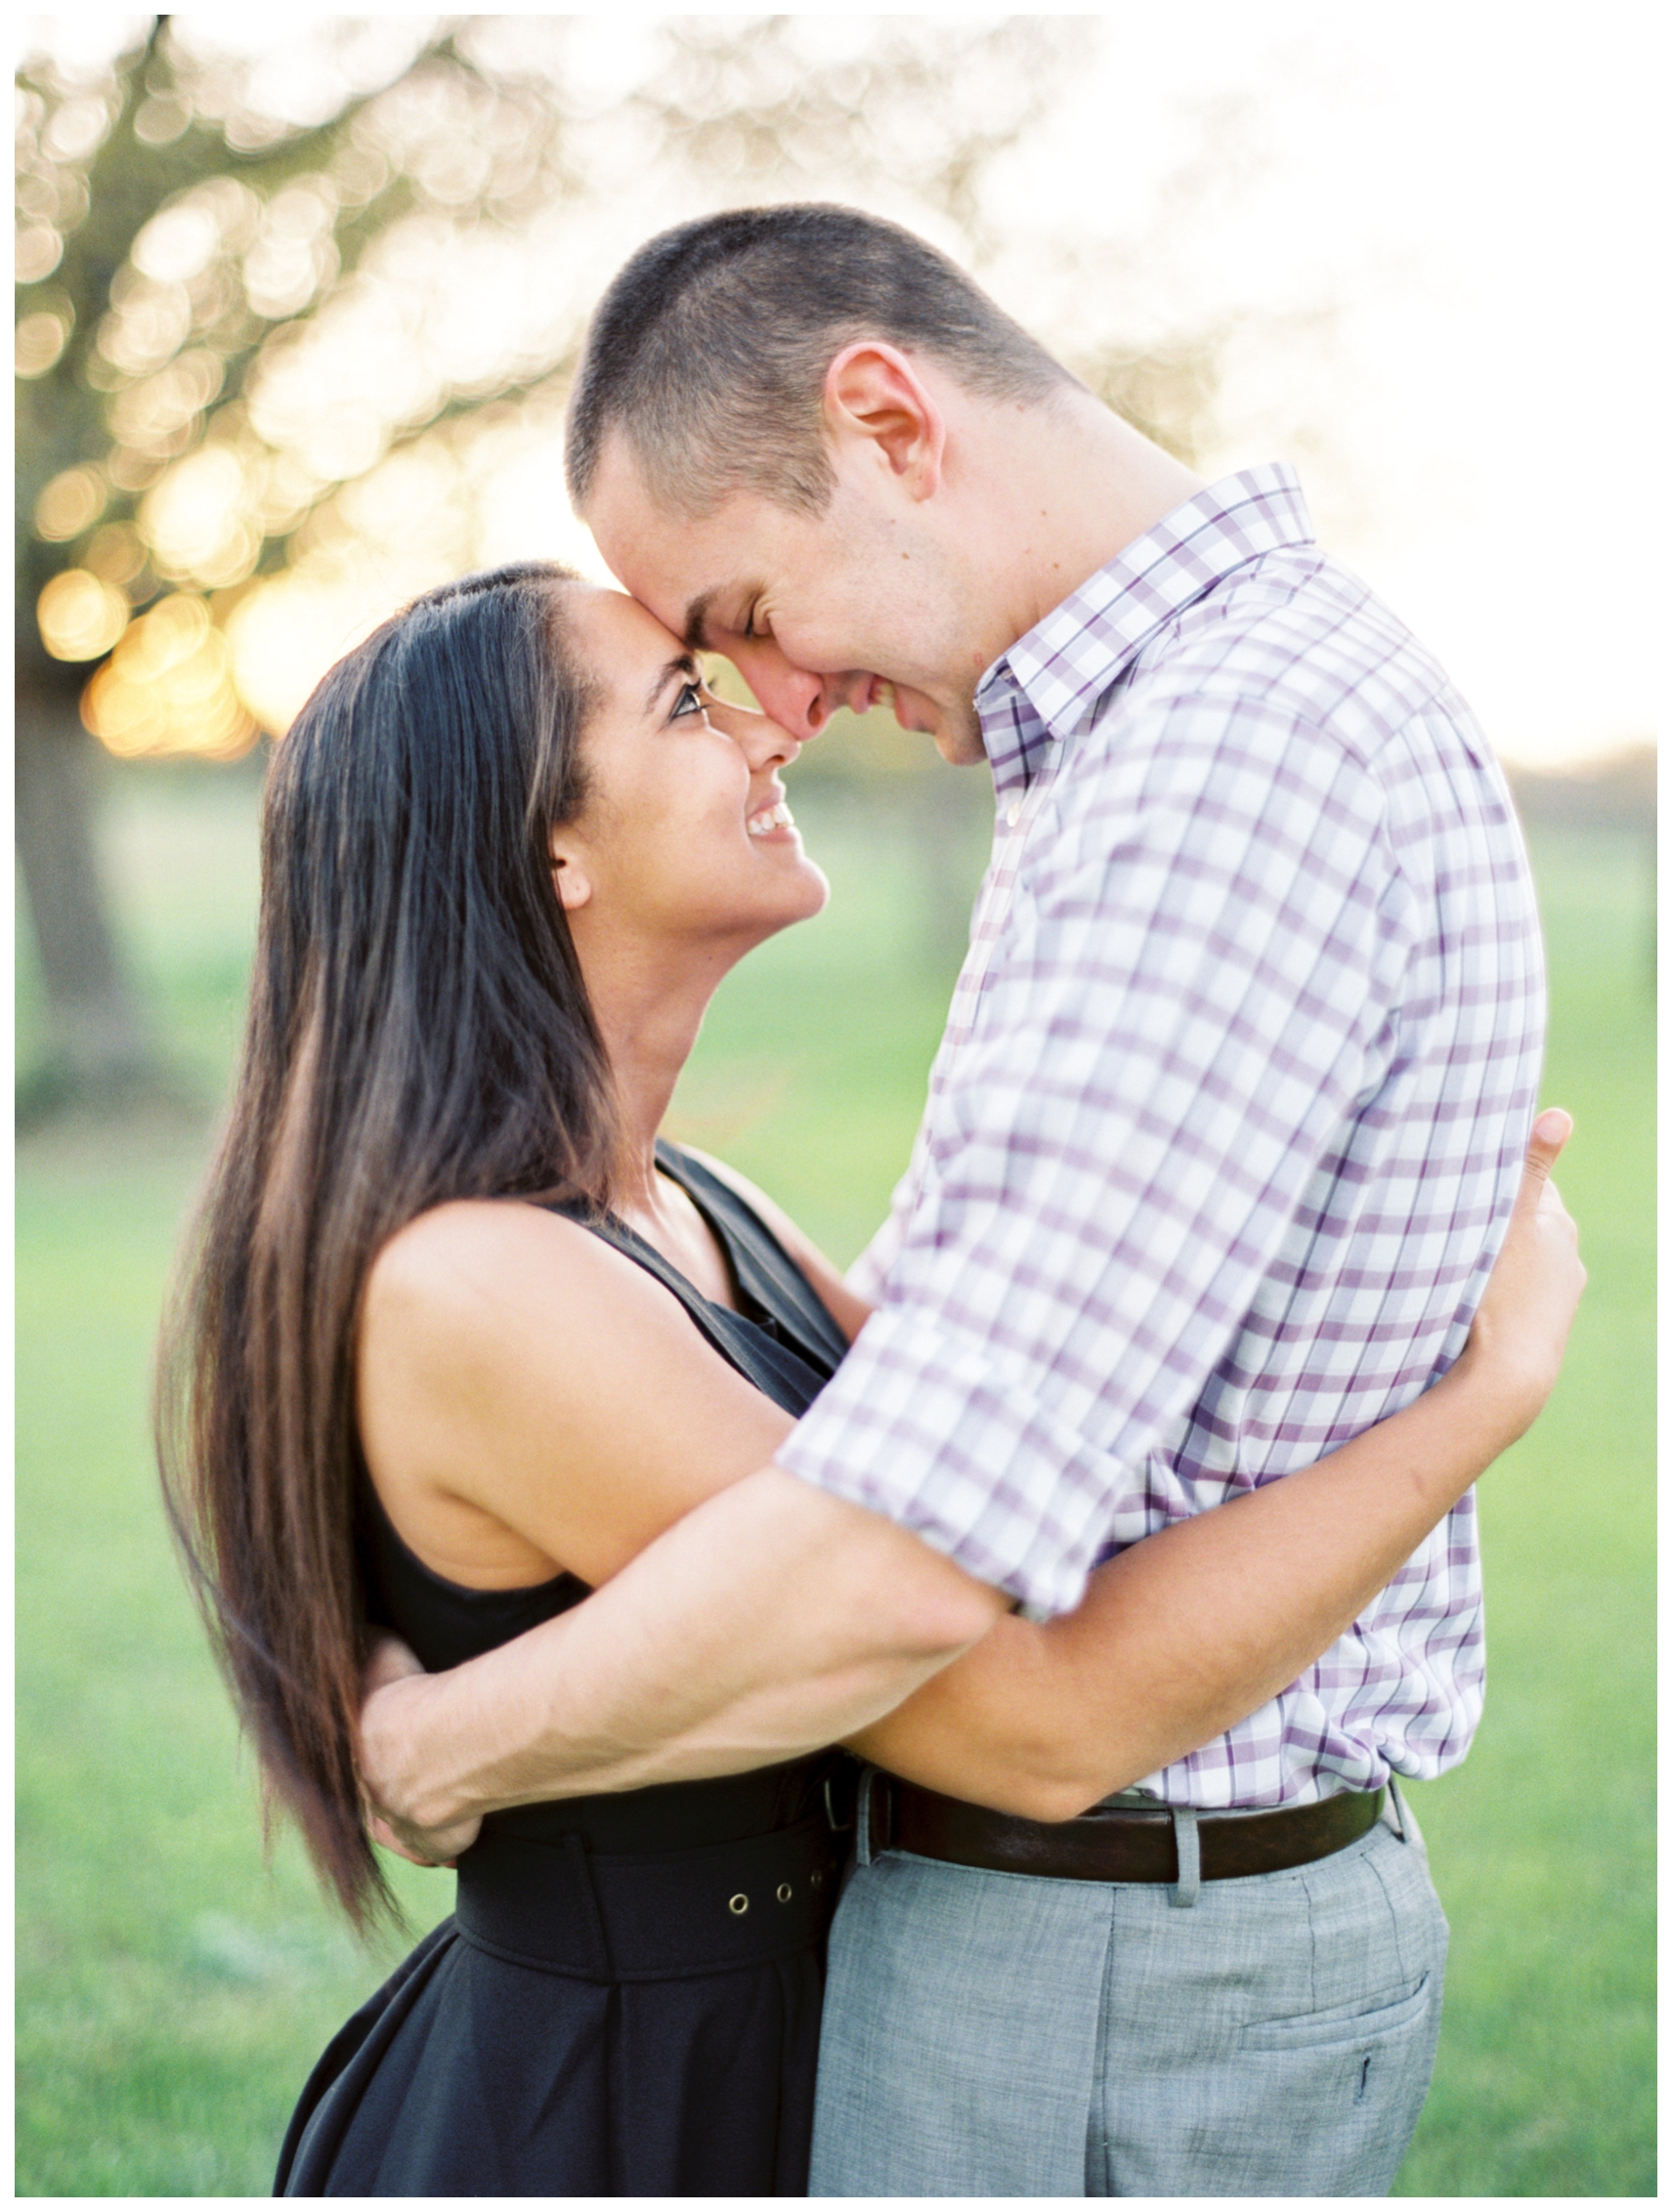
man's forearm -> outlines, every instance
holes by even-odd
[[[1167,1765],[1241,1720],[1288,1685],[1349,1628],[1472,1483],[1527,1425],[1521,1391],[1474,1388],[1466,1361],[1422,1399],[1311,1467],[1147,1538],[1096,1571],[1078,1611],[1041,1625],[1009,1620],[900,1708],[860,1734],[855,1747],[892,1769],[953,1795],[1047,1820],[1070,1817],[1108,1793]]]
[[[581,1606],[446,1675],[413,1677],[375,1691],[363,1714],[363,1761],[371,1797],[414,1827],[432,1831],[507,1806],[750,1769],[793,1758],[852,1732],[890,1709],[980,1637],[1008,1603],[901,1529],[769,1467],[692,1511]]]

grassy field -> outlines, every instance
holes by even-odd
[[[19,1943],[18,2190],[28,2194],[263,2193],[287,2107],[325,2036],[385,1970],[332,1923],[287,1838],[264,1871],[252,1782],[170,1556],[155,1500],[144,1417],[150,1342],[169,1254],[203,1153],[200,1129],[148,1123],[116,1134],[64,1131],[24,1145],[18,1201]],[[1546,1094],[1579,1116],[1564,1190],[1581,1224],[1592,1282],[1560,1393],[1542,1423],[1483,1488],[1492,1667],[1487,1719],[1470,1762],[1417,1799],[1454,1931],[1446,2021],[1434,2095],[1399,2186],[1419,2194],[1637,2194],[1652,2191],[1651,1081],[1647,864],[1640,839],[1599,830],[1543,835],[1535,848],[1551,949],[1555,1015]],[[948,983],[926,889],[905,838],[867,817],[830,807],[811,834],[838,894],[828,917],[767,948],[725,987],[680,1097],[680,1132],[724,1151],[769,1186],[843,1259],[874,1227],[907,1152]],[[126,774],[111,806],[110,838],[137,962],[191,1081],[212,1097],[233,1046],[252,912],[253,787],[240,774]],[[397,1880],[418,1930],[448,1910],[450,1878],[402,1868]],[[22,1068],[30,1061],[35,985],[20,976]]]

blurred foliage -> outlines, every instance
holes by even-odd
[[[1021,19],[932,32],[922,20],[673,21],[646,46],[632,80],[604,106],[584,18],[321,19],[270,52],[236,55],[198,19],[150,19],[144,39],[98,68],[39,51],[24,61],[18,99],[19,625],[24,659],[109,667],[82,693],[84,719],[113,751],[234,754],[251,743],[268,701],[240,695],[234,656],[216,642],[266,579],[301,565],[325,577],[366,545],[443,574],[470,563],[481,532],[471,486],[530,430],[548,438],[592,296],[616,254],[613,179],[656,171],[672,200],[889,191],[980,246],[979,180],[986,166],[1037,119],[1068,60],[1061,23]]]
[[[1083,19],[675,18],[606,42],[585,17],[316,18],[278,43],[238,52],[210,19],[131,19],[145,34],[106,59],[48,43],[25,57],[18,91],[18,623],[26,683],[73,682],[87,722],[115,753],[235,754],[294,710],[298,661],[311,676],[307,591],[263,595],[285,573],[334,603],[332,636],[483,556],[494,488],[536,443],[550,447],[588,307],[618,260],[648,228],[698,206],[810,195],[854,198],[919,222],[978,269],[1009,241],[986,186],[1005,153],[1040,127],[1093,32]],[[1071,357],[1093,387],[1175,451],[1193,453],[1231,325],[1134,335],[1139,248],[1106,238],[1097,246],[1029,240],[1031,259],[1059,262],[1077,301]],[[1222,168],[1226,119],[1215,116],[1209,145],[1172,180],[1170,206],[1193,205]]]

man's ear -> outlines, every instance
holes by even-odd
[[[835,357],[827,372],[824,391],[825,425],[837,444],[862,440],[880,456],[913,499],[931,497],[941,483],[946,430],[944,415],[908,356],[893,345],[874,340],[851,343]]]
[[[592,888],[589,878],[573,855],[564,853],[559,846],[559,832],[553,832],[551,848],[553,885],[559,902],[566,912],[574,912],[588,903],[592,895]]]

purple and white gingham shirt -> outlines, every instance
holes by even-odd
[[[1433,659],[1359,581],[1317,550],[1293,472],[1265,465],[1205,489],[1094,575],[988,669],[976,695],[999,801],[996,839],[911,1169],[860,1271],[881,1296],[860,1342],[779,1456],[798,1476],[902,1523],[1039,1614],[1073,1607],[1092,1565],[1167,1523],[1306,1465],[1413,1399],[1456,1357],[1505,1228],[1534,1104],[1543,1031],[1542,960],[1532,884],[1505,783],[1468,709]],[[1294,1802],[1437,1772],[1463,1756],[1479,1717],[1484,1669],[1475,1501],[1468,1496],[1349,1633],[1278,1699],[1146,1784],[1170,1802],[1207,1808]]]

